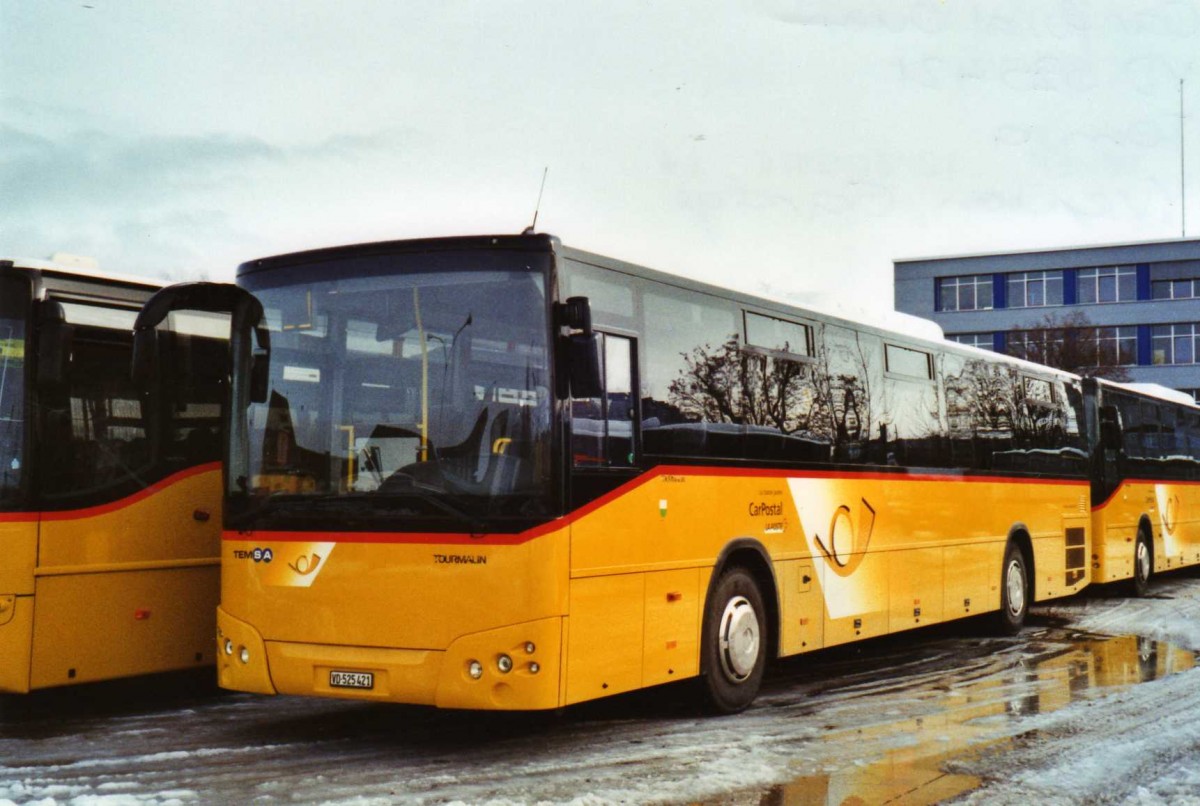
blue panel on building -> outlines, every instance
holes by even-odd
[[[993,274],[993,307],[996,309],[1003,309],[1007,307],[1006,302],[1006,276],[1003,274]]]
[[[1077,270],[1073,269],[1065,269],[1063,272],[1063,305],[1074,305],[1078,303]]]
[[[1137,264],[1137,300],[1148,300],[1152,299],[1152,294],[1149,264],[1143,263]]]
[[[1003,353],[1006,351],[1006,333],[1003,331],[997,331],[993,333],[993,347],[996,352]]]
[[[1137,362],[1139,366],[1148,366],[1152,364],[1152,338],[1150,325],[1138,325],[1137,330]]]

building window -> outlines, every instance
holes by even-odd
[[[1136,268],[1132,266],[1114,266],[1110,267],[1083,269],[1079,270],[1077,278],[1078,302],[1082,304],[1132,301],[1137,299],[1137,289]]]
[[[994,350],[994,337],[992,333],[988,332],[984,333],[970,333],[948,334],[946,336],[947,340],[974,347],[987,350]]]
[[[938,311],[956,311],[989,310],[993,308],[993,275],[973,275],[966,276],[938,278],[939,302]]]
[[[1006,306],[1012,308],[1055,306],[1063,304],[1063,272],[1059,270],[1024,272],[1008,274],[1006,279],[1007,295]]]
[[[1006,351],[1012,356],[1037,363],[1053,363],[1056,357],[1062,354],[1063,346],[1063,330],[1050,330],[1013,331],[1008,334],[1006,342]]]
[[[1014,331],[1008,333],[1006,347],[1010,355],[1037,363],[1068,369],[1087,366],[1133,366],[1137,364],[1137,326],[1114,326]]]
[[[1117,326],[1110,327],[1082,328],[1077,334],[1084,358],[1092,358],[1091,363],[1096,366],[1133,366],[1137,364],[1137,326]]]
[[[1158,280],[1151,282],[1152,296],[1154,300],[1167,299],[1189,299],[1196,298],[1200,289],[1200,279],[1188,278],[1190,279]]]
[[[1152,363],[1156,365],[1165,364],[1197,364],[1197,338],[1200,333],[1200,325],[1192,323],[1153,326],[1152,331]]]

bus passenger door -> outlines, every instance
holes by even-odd
[[[1102,457],[1100,489],[1096,500],[1105,501],[1118,488],[1122,480],[1122,466],[1123,440],[1121,416],[1117,407],[1113,405],[1105,405],[1100,408],[1100,448]]]
[[[625,510],[630,501],[615,501],[582,517],[571,525],[571,576],[567,625],[566,700],[568,704],[635,689],[644,685],[642,659],[646,620],[646,573],[621,573],[637,552],[639,525]],[[636,476],[638,411],[635,343],[631,338],[600,332],[602,393],[599,397],[573,398],[570,402],[570,510],[575,511]]]

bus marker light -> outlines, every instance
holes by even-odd
[[[526,642],[524,648],[525,652],[528,654],[534,654],[536,650],[536,645],[532,642]]]
[[[540,665],[536,662],[531,662],[528,667],[531,674],[537,674],[540,670]]]
[[[497,659],[497,667],[501,673],[507,673],[511,671],[513,667],[513,662],[510,656],[506,654],[501,654]]]
[[[146,620],[150,617],[151,611],[147,609],[137,609],[134,614],[134,618],[139,621]]]
[[[227,638],[224,644],[224,650],[226,655],[232,655],[234,647],[232,640]]]
[[[239,658],[243,664],[248,664],[250,659],[250,654],[248,649],[244,646],[239,648]]]
[[[483,666],[478,660],[471,660],[468,665],[468,673],[471,678],[478,681],[483,675]]]

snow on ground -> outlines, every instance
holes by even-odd
[[[790,659],[773,672],[754,708],[734,717],[708,718],[695,713],[682,686],[658,689],[569,709],[561,715],[474,714],[328,700],[168,691],[146,700],[141,688],[104,685],[0,702],[0,804],[115,806],[238,802],[368,804],[403,803],[714,803],[886,801],[931,802],[956,797],[967,803],[1200,803],[1200,674],[1192,650],[1200,650],[1200,578],[1180,577],[1157,582],[1154,599],[1127,600],[1103,590],[1038,609],[1029,628],[1015,639],[980,637],[981,624],[965,622]]]
[[[1059,803],[1200,804],[1200,669],[1193,670],[1114,693],[1101,701],[1082,703],[1029,720],[1023,727],[1034,732],[1010,750],[952,768],[984,776],[989,782],[963,800],[968,803]],[[1083,629],[1114,635],[1130,634],[1147,636],[1193,650],[1200,650],[1200,583],[1193,577],[1160,579],[1147,599],[1126,599],[1108,591],[1066,601],[1044,610]]]

